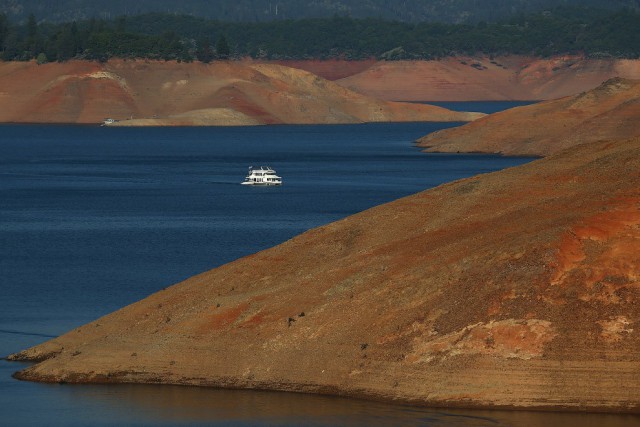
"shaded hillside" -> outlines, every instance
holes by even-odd
[[[149,61],[111,61],[107,63],[72,61],[39,65],[35,63],[0,63],[0,122],[75,123],[100,123],[106,117],[122,120],[117,125],[241,125],[295,123],[352,123],[390,121],[469,121],[483,115],[472,113],[458,113],[434,106],[394,103],[378,100],[358,94],[307,72],[277,65],[219,61],[211,64]]]
[[[513,109],[494,114],[472,124],[449,130],[440,131],[426,136],[418,140],[418,145],[430,151],[445,152],[478,152],[501,153],[509,155],[547,155],[582,144],[603,140],[627,138],[640,135],[640,81],[616,78],[607,81],[595,89],[572,96]]]
[[[640,411],[640,332],[640,138],[594,143],[519,167],[450,183],[364,212],[305,233],[285,243],[192,278],[58,338],[18,354],[11,359],[42,361],[16,375],[20,379],[56,382],[149,382],[316,392],[444,406]]]

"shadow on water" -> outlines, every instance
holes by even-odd
[[[278,392],[235,390],[225,390],[195,387],[143,385],[80,386],[76,385],[48,385],[39,387],[56,388],[57,394],[91,410],[92,419],[103,410],[105,414],[127,414],[125,418],[113,421],[136,425],[220,425],[249,426],[253,425],[270,426],[413,426],[417,425],[438,427],[443,426],[488,427],[503,426],[551,427],[616,427],[640,425],[640,418],[630,415],[620,415],[573,413],[552,413],[548,412],[439,409],[387,404],[356,399]]]
[[[0,334],[10,334],[14,335],[31,336],[49,338],[54,338],[57,336],[53,335],[45,334],[41,333],[24,331],[0,329]]]

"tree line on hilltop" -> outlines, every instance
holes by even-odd
[[[135,16],[121,16],[113,20],[93,19],[63,23],[39,22],[32,13],[24,24],[12,24],[5,14],[0,14],[0,59],[7,61],[36,59],[40,62],[63,61],[71,59],[106,60],[116,57],[208,62],[231,57],[249,57],[271,59],[318,59],[339,58],[348,59],[377,58],[389,60],[406,59],[433,59],[456,55],[472,55],[480,53],[491,55],[516,54],[542,56],[576,53],[594,57],[640,58],[640,12],[629,9],[606,13],[596,9],[559,7],[551,11],[515,16],[497,23],[479,22],[475,24],[411,23],[373,18],[359,19],[343,16],[324,18],[262,22],[222,22],[184,15],[150,14]]]
[[[129,16],[153,13],[183,14],[222,21],[245,22],[264,22],[290,19],[327,18],[336,14],[359,19],[370,18],[408,22],[432,22],[466,24],[474,24],[481,21],[496,22],[523,13],[534,13],[558,6],[587,7],[611,10],[618,10],[624,7],[640,9],[640,0],[404,0],[400,1],[374,0],[219,0],[213,2],[209,0],[137,0],[133,3],[129,0],[57,0],[53,1],[31,0],[0,0],[0,7],[10,19],[18,22],[26,20],[29,13],[34,13],[40,20],[57,23],[87,20],[91,18],[110,19],[123,15]]]

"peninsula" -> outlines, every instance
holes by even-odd
[[[432,152],[473,152],[498,153],[509,155],[545,156],[585,143],[640,136],[640,80],[613,78],[603,83],[596,88],[579,94],[532,105],[515,108],[491,115],[474,123],[433,133],[418,140],[418,145]]]
[[[158,383],[322,393],[434,406],[640,412],[640,332],[640,137],[623,138],[621,131],[560,150],[526,165],[457,181],[386,204],[307,232],[280,245],[194,277],[68,333],[10,357],[10,359],[40,362],[14,375],[19,379],[49,382]],[[587,100],[615,92],[633,94],[636,83],[614,80],[581,97]],[[550,104],[542,104],[528,113],[542,118]]]

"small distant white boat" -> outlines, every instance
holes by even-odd
[[[275,170],[268,166],[261,166],[258,168],[249,167],[249,171],[245,179],[241,184],[244,185],[258,185],[271,186],[282,185],[282,178],[276,174]]]
[[[102,126],[105,126],[113,124],[117,121],[116,120],[111,118],[107,118],[103,120]]]

